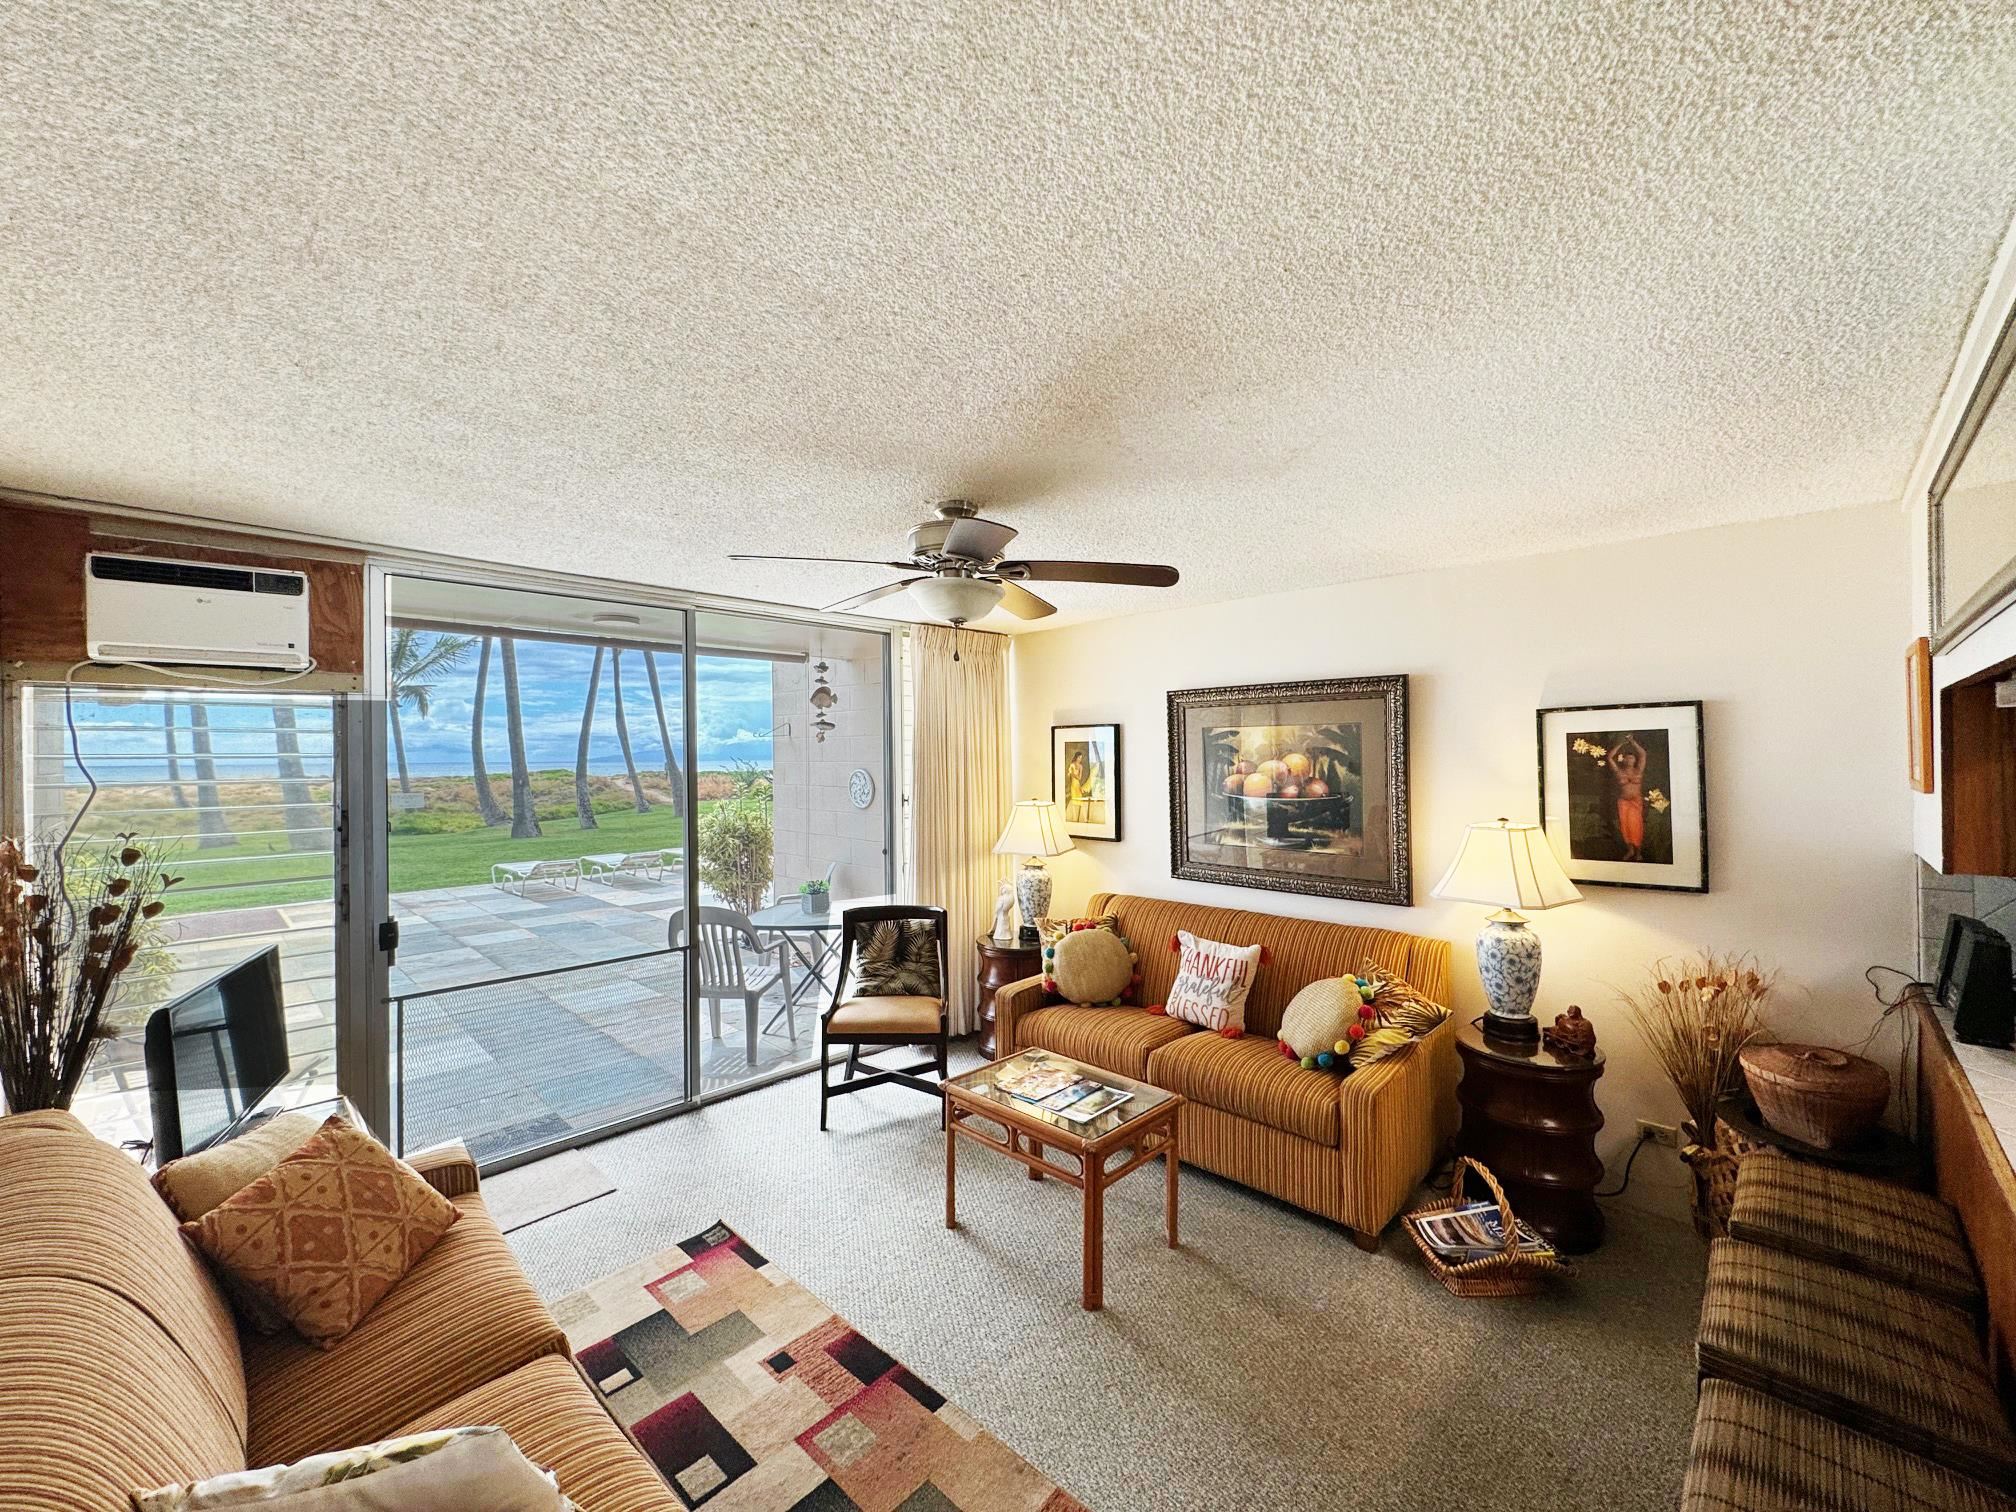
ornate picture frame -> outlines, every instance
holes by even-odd
[[[1408,907],[1412,905],[1408,761],[1408,678],[1403,674],[1181,690],[1167,694],[1170,774],[1171,875],[1176,878]]]
[[[1051,726],[1052,799],[1058,806],[1065,832],[1073,838],[1117,842],[1122,838],[1122,773],[1120,757],[1120,725],[1108,723]]]
[[[1540,820],[1568,877],[1576,884],[1701,893],[1709,891],[1704,705],[1697,700],[1569,706],[1536,711]]]

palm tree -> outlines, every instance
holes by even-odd
[[[645,651],[645,661],[665,762],[666,775],[670,786],[675,814],[683,816],[685,809],[684,783],[669,732],[654,651]]]
[[[435,685],[426,679],[458,668],[476,642],[474,637],[437,634],[429,637],[412,628],[397,628],[388,651],[391,696],[389,702],[400,792],[411,793],[411,785],[403,739],[400,712],[401,706],[409,703],[424,720],[429,716]]]
[[[541,832],[533,802],[531,782],[526,758],[514,638],[501,637],[501,657],[505,692],[508,739],[511,767],[512,817],[512,839],[539,837]]]
[[[188,808],[188,798],[181,784],[181,773],[178,759],[176,730],[175,705],[172,699],[163,699],[161,707],[171,801],[176,808]]]
[[[301,754],[295,711],[290,702],[279,698],[272,707],[276,745],[276,755],[289,849],[296,851],[320,851],[320,836],[328,827],[320,825]]]
[[[501,824],[504,816],[491,788],[485,760],[483,728],[487,680],[493,637],[484,635],[481,642],[472,709],[471,739],[474,788],[480,816],[486,827]]]
[[[198,849],[213,849],[233,845],[235,837],[222,810],[215,764],[213,758],[207,707],[199,700],[190,704],[193,761],[196,771]]]
[[[579,734],[574,782],[579,826],[585,830],[599,827],[593,812],[588,782],[588,762],[591,730],[597,702],[604,647],[596,646]]]
[[[612,647],[611,656],[612,697],[615,705],[616,728],[636,811],[641,814],[649,812],[651,806],[645,795],[633,757],[624,706],[620,671],[622,650]]]

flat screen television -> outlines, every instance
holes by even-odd
[[[1964,1043],[2007,1048],[2016,1032],[2016,968],[2012,968],[2011,946],[2004,936],[1978,919],[1957,915],[1950,917],[1942,948],[1936,994],[1940,1005],[1953,1015],[1955,1037]]]
[[[279,950],[273,945],[227,969],[154,1012],[146,1023],[143,1051],[149,1090],[155,1157],[161,1164],[201,1150],[221,1139],[279,1083],[289,1070]]]

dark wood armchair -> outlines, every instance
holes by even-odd
[[[942,1127],[944,1116],[942,1083],[947,1073],[948,1034],[944,993],[949,983],[947,953],[947,916],[942,908],[914,905],[881,905],[849,908],[842,915],[842,946],[833,1001],[822,1017],[825,1044],[820,1057],[820,1130],[827,1129],[827,1107],[831,1098],[891,1082],[924,1091],[938,1101]],[[856,947],[866,932],[881,922],[929,921],[935,932],[939,995],[935,996],[846,996],[854,975]],[[862,1063],[864,1047],[869,1054],[899,1046],[930,1047],[932,1058],[890,1070]],[[843,1082],[835,1085],[830,1078],[829,1047],[848,1046]],[[935,1070],[938,1081],[926,1080],[926,1074]]]

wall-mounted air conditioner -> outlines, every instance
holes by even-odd
[[[96,660],[297,670],[309,667],[309,602],[307,577],[301,572],[93,552],[86,557],[86,654]]]

